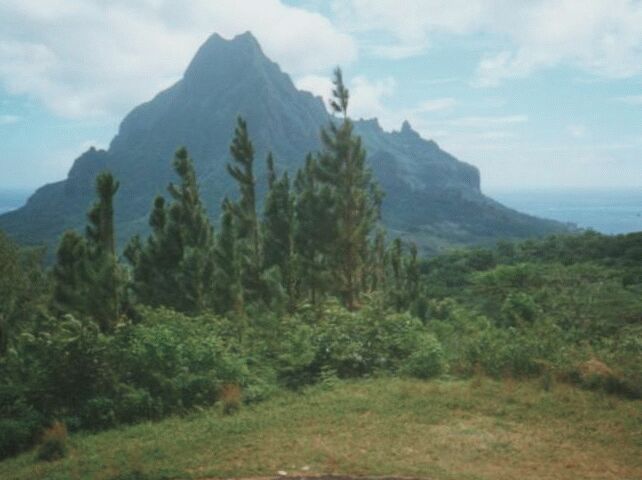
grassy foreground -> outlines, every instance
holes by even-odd
[[[65,459],[51,463],[38,463],[33,452],[0,463],[0,479],[141,479],[273,476],[281,469],[288,473],[419,476],[434,479],[642,479],[642,401],[631,401],[558,384],[546,392],[538,382],[495,381],[479,378],[465,381],[429,381],[382,379],[344,383],[311,389],[302,394],[289,393],[226,417],[216,407],[185,417],[121,428],[98,434],[71,435],[69,455]]]

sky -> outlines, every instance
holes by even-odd
[[[550,187],[642,187],[642,0],[185,0],[0,0],[0,189],[30,189],[65,178],[75,158],[91,146],[106,148],[128,111],[178,80],[197,49],[214,31],[227,38],[249,30],[256,36],[266,54],[291,75],[297,87],[328,97],[332,69],[340,64],[351,92],[351,117],[378,118],[384,130],[398,130],[405,119],[425,138],[434,140],[445,150],[480,169],[483,189],[526,189]]]

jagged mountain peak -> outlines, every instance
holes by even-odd
[[[286,82],[286,76],[280,69],[277,64],[271,61],[263,52],[256,38],[249,31],[228,40],[217,34],[211,35],[199,49],[187,68],[183,78],[184,86],[199,94],[205,93],[213,87],[229,87],[242,80],[254,80],[275,82],[279,83]]]
[[[200,47],[181,80],[149,101],[134,108],[124,119],[108,150],[89,150],[77,159],[66,180],[40,188],[23,208],[0,216],[0,227],[21,242],[54,244],[66,228],[80,228],[86,220],[86,212],[93,200],[93,182],[99,171],[110,170],[122,184],[116,199],[116,218],[121,246],[132,234],[145,232],[149,210],[155,195],[164,193],[167,183],[176,179],[170,162],[178,147],[185,145],[194,159],[205,203],[214,220],[218,218],[218,207],[223,197],[236,195],[236,186],[227,174],[225,166],[230,160],[229,146],[237,117],[245,117],[255,147],[257,184],[260,191],[265,189],[265,158],[268,152],[274,153],[278,170],[294,172],[304,163],[307,154],[320,149],[319,132],[331,118],[319,97],[297,89],[288,75],[264,54],[258,42],[249,31],[228,40],[215,33]],[[399,131],[385,132],[376,119],[355,121],[355,130],[362,138],[374,173],[386,193],[383,215],[385,223],[399,231],[414,231],[420,244],[427,245],[425,239],[431,236],[467,243],[504,236],[523,236],[559,230],[558,225],[524,216],[492,202],[480,192],[478,170],[444,152],[433,142],[422,138],[406,120]]]
[[[407,136],[418,137],[420,136],[418,132],[415,130],[413,128],[408,120],[404,120],[401,127],[400,132],[400,134]]]

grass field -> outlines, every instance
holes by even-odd
[[[71,435],[68,458],[53,463],[38,463],[33,452],[0,463],[1,479],[120,479],[215,478],[271,476],[282,470],[290,474],[331,474],[409,476],[442,479],[642,479],[642,401],[631,401],[558,384],[546,392],[538,382],[496,381],[480,378],[466,381],[446,380],[425,382],[395,379],[375,379],[313,388],[301,394],[287,393],[227,417],[217,407],[183,417],[91,434]]]

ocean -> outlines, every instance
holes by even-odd
[[[549,188],[522,190],[495,190],[489,189],[486,194],[507,206],[522,212],[536,216],[576,224],[579,228],[590,229],[606,234],[621,234],[642,231],[642,187],[634,188],[608,189],[604,188],[575,188],[557,189]]]
[[[30,190],[6,189],[0,189],[0,214],[16,209],[20,207],[25,204],[28,198],[33,192]]]
[[[573,223],[582,228],[591,229],[607,234],[617,234],[642,231],[642,187],[621,189],[543,189],[512,190],[500,189],[489,189],[485,193],[491,197],[509,207],[535,216]],[[0,190],[0,214],[22,206],[32,192],[21,190]]]

